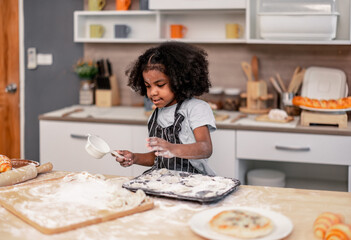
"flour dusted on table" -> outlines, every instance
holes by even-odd
[[[103,217],[107,213],[121,212],[127,210],[132,209],[138,206],[144,201],[146,197],[145,193],[141,190],[134,193],[126,189],[122,188],[122,184],[128,180],[127,178],[113,178],[107,179],[101,175],[93,175],[87,172],[80,172],[66,175],[63,179],[51,181],[46,181],[27,187],[18,187],[4,191],[9,191],[7,198],[10,204],[18,211],[31,221],[43,227],[50,228],[64,227],[65,226],[82,222],[99,217]]]

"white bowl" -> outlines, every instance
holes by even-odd
[[[105,155],[110,152],[110,148],[106,142],[102,139],[94,135],[90,135],[89,133],[88,137],[87,142],[85,146],[86,151],[92,156],[98,159],[102,158]]]
[[[264,186],[279,187],[285,187],[285,174],[282,172],[276,170],[268,169],[255,169],[251,170],[247,173],[247,177],[248,185]]]

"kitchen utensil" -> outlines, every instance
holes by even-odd
[[[37,167],[40,165],[39,162],[31,160],[23,159],[11,159],[12,169],[14,169],[22,167],[29,165],[33,165]]]
[[[84,111],[84,109],[82,108],[78,108],[74,109],[70,111],[66,112],[62,114],[62,117],[66,117],[70,115],[71,114]]]
[[[108,58],[107,60],[106,58],[106,62],[108,71],[108,76],[112,76],[112,70],[111,63]]]
[[[246,62],[241,62],[241,66],[246,76],[248,81],[252,81],[252,70],[250,64]]]
[[[239,120],[239,119],[248,117],[248,115],[246,114],[240,114],[238,115],[231,120],[230,122],[233,123]]]
[[[281,94],[282,92],[282,90],[279,85],[273,77],[272,77],[269,79],[276,91]]]
[[[305,70],[304,68],[303,70],[300,71],[302,72],[297,73],[293,80],[291,88],[291,91],[295,94],[297,93],[299,89],[302,84],[304,78]]]
[[[30,164],[26,166],[11,170],[5,172],[0,174],[0,187],[5,186],[9,186],[18,183],[23,182],[27,180],[35,178],[38,174],[39,173],[43,173],[51,171],[53,167],[52,163],[49,162],[37,167],[34,165]]]
[[[102,139],[95,135],[88,134],[87,142],[85,146],[86,151],[92,156],[95,158],[99,159],[103,157],[105,155],[109,153],[110,153],[117,157],[124,158],[124,157],[119,154],[115,151],[111,151],[109,145]]]
[[[276,73],[277,79],[280,86],[283,92],[287,92],[287,90],[283,81],[281,78],[280,74],[278,73]]]
[[[258,81],[259,79],[258,61],[258,60],[257,56],[253,56],[252,59],[251,63],[252,71],[253,75],[255,80]]]
[[[218,176],[207,176],[203,179],[203,175],[185,172],[181,172],[169,170],[165,171],[161,170],[156,170],[152,171],[149,171],[127,182],[123,183],[123,187],[132,191],[137,191],[139,188],[149,195],[160,196],[182,200],[197,201],[195,202],[206,203],[217,202],[236,190],[241,184],[238,179]],[[172,182],[166,180],[172,178]]]
[[[294,80],[299,72],[301,71],[301,68],[298,66],[297,66],[294,71],[293,75],[289,84],[288,87],[287,91],[290,92],[292,92],[293,87],[292,85],[294,82]]]

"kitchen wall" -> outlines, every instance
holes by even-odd
[[[351,46],[293,45],[263,45],[241,44],[196,44],[208,51],[209,59],[210,76],[213,86],[234,87],[241,88],[244,92],[246,89],[246,78],[240,65],[241,61],[246,61],[251,62],[252,55],[257,55],[259,59],[260,77],[268,82],[269,92],[275,93],[269,81],[269,77],[274,76],[278,72],[287,86],[292,76],[294,70],[297,65],[302,67],[317,66],[336,68],[345,71],[350,87],[351,73],[350,65],[351,61]],[[142,98],[139,97],[126,86],[127,80],[124,71],[133,60],[140,54],[152,45],[148,44],[85,44],[84,55],[95,58],[109,58],[113,65],[114,71],[121,87],[122,105],[133,105],[142,102]]]
[[[83,56],[83,44],[78,44],[73,42],[73,14],[74,10],[82,10],[84,6],[82,0],[23,0],[24,24],[24,48],[26,52],[29,47],[35,47],[38,53],[49,53],[53,54],[53,65],[47,66],[38,66],[37,69],[31,70],[25,69],[25,100],[25,112],[24,110],[25,126],[24,140],[25,142],[24,157],[28,159],[39,160],[39,126],[38,115],[50,111],[78,103],[78,98],[79,80],[73,72],[72,67],[76,60]],[[25,58],[27,57],[25,52]]]

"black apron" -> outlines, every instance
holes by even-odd
[[[149,137],[156,137],[161,138],[171,143],[182,144],[179,138],[179,134],[181,130],[181,125],[185,117],[178,112],[181,106],[182,102],[177,104],[175,112],[174,119],[175,119],[173,124],[167,127],[163,128],[157,123],[158,113],[158,108],[155,109],[148,124]],[[153,167],[146,172],[157,169],[166,168],[170,170],[173,170],[194,173],[199,173],[198,170],[193,167],[188,159],[181,158],[175,157],[171,158],[167,158],[162,156],[156,156],[155,161]]]

